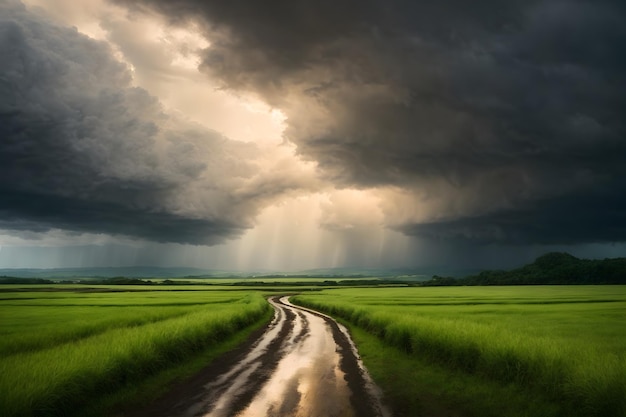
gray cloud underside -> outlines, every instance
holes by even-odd
[[[45,231],[54,227],[74,231],[114,234],[158,241],[213,244],[238,235],[253,224],[254,218],[267,201],[295,185],[286,180],[279,184],[266,184],[253,161],[259,152],[255,146],[229,140],[218,133],[169,116],[158,101],[144,90],[132,86],[129,70],[114,58],[106,45],[78,33],[75,29],[61,28],[28,11],[18,2],[9,1],[0,4],[0,162],[0,227],[5,229]],[[264,192],[254,194],[249,191],[250,184]]]
[[[251,1],[149,0],[116,2],[133,8],[148,7],[161,12],[177,25],[193,20],[202,24],[212,45],[207,49],[202,69],[234,90],[253,91],[288,114],[287,137],[304,157],[317,161],[324,175],[341,186],[397,186],[409,192],[427,192],[429,200],[439,200],[440,212],[430,214],[431,221],[407,221],[397,227],[407,233],[442,238],[459,236],[484,241],[569,243],[625,240],[626,158],[626,3],[612,0],[458,1],[281,1],[265,2]],[[476,195],[484,202],[476,205]],[[438,192],[436,185],[446,183]]]
[[[556,245],[566,243],[615,242],[623,241],[626,234],[626,198],[621,194],[593,190],[581,197],[579,193],[540,202],[540,210],[535,206],[510,209],[488,214],[445,221],[417,224],[402,227],[406,234],[429,237],[440,241],[453,240],[471,243],[484,243],[503,242],[524,244],[530,242],[535,244]]]
[[[4,205],[0,212],[0,228],[11,230],[45,232],[51,227],[80,232],[103,232],[109,234],[131,236],[159,242],[177,241],[187,243],[215,244],[244,231],[245,227],[239,224],[222,220],[213,221],[205,219],[195,219],[162,211],[139,210],[119,204],[111,203],[94,203],[72,197],[63,197],[56,195],[26,194],[10,192],[3,192]]]

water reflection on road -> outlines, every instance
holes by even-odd
[[[388,411],[381,405],[379,392],[369,378],[358,357],[346,330],[328,317],[290,304],[286,297],[269,300],[275,310],[275,315],[268,329],[249,352],[227,372],[205,386],[203,393],[188,409],[186,416],[224,417],[306,416],[325,417],[342,416],[348,417],[389,416]]]

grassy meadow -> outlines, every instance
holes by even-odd
[[[55,286],[54,291],[30,287],[20,290],[14,286],[8,286],[0,292],[0,407],[3,416],[48,416],[73,415],[94,400],[141,382],[171,368],[185,363],[199,354],[216,349],[243,329],[251,330],[269,318],[271,309],[260,292],[244,290],[195,289],[146,291],[146,287],[128,288],[135,291],[114,292],[105,287],[91,289],[83,287]]]
[[[382,288],[339,289],[295,296],[295,302],[327,313],[343,320],[352,327],[355,340],[366,365],[396,407],[396,415],[422,415],[417,410],[422,408],[424,415],[446,411],[429,407],[428,403],[449,404],[469,416],[587,416],[618,417],[626,415],[626,286],[522,286],[515,287]]]

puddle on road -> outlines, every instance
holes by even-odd
[[[278,309],[269,330],[248,355],[231,370],[212,383],[205,386],[208,396],[213,398],[211,412],[199,414],[205,417],[240,417],[291,416],[295,417],[316,416],[353,416],[350,400],[350,392],[340,367],[340,355],[335,351],[337,347],[330,328],[324,319],[291,306],[273,304]],[[248,384],[251,377],[260,367],[260,361],[272,342],[280,333],[289,313],[294,313],[291,331],[280,348],[282,356],[272,373],[246,407],[238,413],[232,413],[232,408]],[[199,410],[197,407],[191,414],[196,415]]]
[[[270,378],[248,407],[236,416],[241,417],[288,416],[353,416],[350,401],[350,392],[339,365],[340,358],[336,351],[336,345],[330,329],[323,319],[306,312],[299,314],[292,334],[287,344],[288,351]],[[300,338],[302,326],[308,327],[308,333]]]
[[[286,296],[279,301],[269,300],[275,309],[275,315],[268,329],[247,355],[227,372],[205,386],[203,393],[195,397],[184,416],[189,417],[354,417],[357,413],[361,415],[386,417],[390,415],[381,402],[380,393],[369,377],[359,358],[354,345],[350,339],[347,330],[325,316],[290,304]],[[338,330],[346,340],[336,341]],[[351,397],[358,396],[357,403],[351,402]],[[340,354],[341,348],[347,351]],[[344,371],[353,373],[346,375]]]

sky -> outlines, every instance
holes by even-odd
[[[626,257],[626,2],[614,0],[483,0],[471,2],[456,0],[318,0],[233,1],[205,0],[0,0],[0,268],[32,268],[142,265],[285,271],[334,267],[383,268],[399,267],[500,268],[521,265],[550,250],[567,251],[579,257]]]

